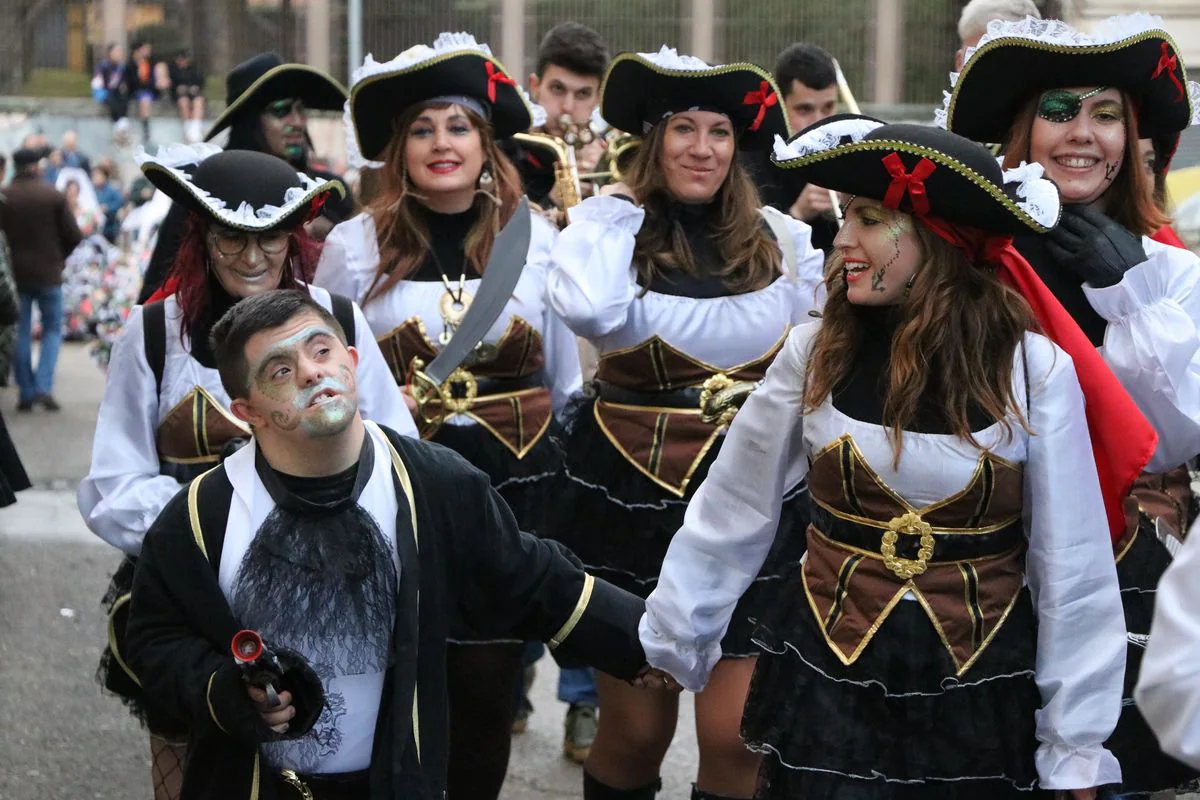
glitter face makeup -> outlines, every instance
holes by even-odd
[[[1127,132],[1125,128],[1125,99],[1119,90],[1111,88],[1082,87],[1067,90],[1055,89],[1042,95],[1039,110],[1048,103],[1057,109],[1057,113],[1039,115],[1033,120],[1030,138],[1030,158],[1044,166],[1047,177],[1058,186],[1064,203],[1091,204],[1099,200],[1119,173],[1124,161]],[[1061,98],[1068,96],[1078,99],[1081,108],[1068,116],[1067,102]]]
[[[847,204],[844,224],[832,244],[841,261],[848,299],[853,303],[865,305],[893,305],[902,302],[906,283],[915,273],[921,259],[921,252],[911,216],[885,208],[877,201],[856,196]]]
[[[272,427],[285,432],[300,430],[309,438],[320,438],[339,434],[352,422],[357,408],[354,354],[340,342],[336,333],[324,323],[315,322],[312,315],[304,315],[281,331],[281,338],[264,346],[266,351],[253,358],[250,371],[252,384],[250,401],[255,411],[270,421]]]

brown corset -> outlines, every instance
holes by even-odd
[[[542,385],[530,386],[544,370],[545,358],[541,334],[530,323],[514,315],[496,345],[483,345],[450,380],[460,385],[469,380],[478,385],[478,393],[472,393],[454,409],[447,409],[437,397],[423,407],[416,420],[423,438],[432,438],[445,419],[461,414],[474,420],[506,446],[518,458],[522,458],[544,435],[553,416],[550,392]],[[413,317],[377,340],[396,382],[402,386],[409,384],[415,361],[422,366],[429,364],[439,352],[427,335],[420,317]]]
[[[1123,501],[1127,526],[1125,532],[1114,546],[1118,563],[1125,556],[1144,523],[1152,532],[1160,530],[1182,543],[1188,527],[1191,499],[1191,478],[1186,465],[1161,473],[1142,473],[1135,481],[1130,493]]]
[[[735,409],[730,408],[717,420],[709,421],[698,403],[696,408],[686,408],[618,403],[599,399],[595,405],[595,417],[602,431],[630,464],[661,487],[679,497],[684,497],[693,474],[719,435],[729,427]],[[595,380],[635,392],[656,393],[724,386],[732,383],[760,381],[787,338],[787,330],[766,354],[750,362],[725,369],[706,363],[676,349],[657,336],[628,349],[604,354],[600,358]]]
[[[216,464],[224,447],[233,439],[251,437],[250,428],[235,418],[210,394],[203,387],[197,386],[162,418],[156,433],[156,445],[163,472],[179,479],[186,480]]]
[[[1025,540],[1022,518],[1023,468],[984,450],[969,484],[956,494],[922,508],[915,508],[883,483],[847,433],[813,457],[808,483],[814,505],[803,577],[809,603],[831,649],[846,664],[854,663],[904,594],[911,591],[924,608],[962,677],[987,646],[1007,617],[1023,584]]]

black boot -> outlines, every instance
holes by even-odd
[[[691,800],[741,800],[738,798],[733,798],[702,791],[697,788],[695,784],[693,784],[691,796]]]
[[[621,790],[605,785],[592,776],[584,768],[583,773],[584,800],[652,800],[661,788],[661,778],[657,779],[651,784],[640,788],[629,790]]]

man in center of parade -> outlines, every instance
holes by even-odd
[[[224,130],[229,131],[225,150],[250,150],[274,155],[288,162],[298,171],[318,179],[335,180],[340,176],[316,167],[311,161],[312,144],[307,128],[307,110],[340,111],[347,97],[346,89],[328,74],[304,64],[286,63],[276,53],[261,53],[236,66],[226,77],[226,107],[205,136],[205,141],[210,141]],[[187,210],[174,202],[160,229],[154,252],[144,278],[139,304],[161,297],[158,292],[170,278],[169,273],[186,230]],[[321,209],[321,214],[306,225],[306,233],[322,241],[331,228],[353,215],[353,199],[333,196]]]
[[[255,796],[261,798],[443,798],[447,765],[446,642],[450,609],[466,614],[479,629],[546,641],[563,654],[631,681],[645,664],[635,632],[643,601],[584,572],[564,548],[523,533],[484,473],[444,446],[410,439],[361,418],[357,407],[356,354],[333,315],[302,292],[277,290],[243,300],[213,328],[212,345],[234,414],[253,429],[254,440],[176,495],[146,536],[136,576],[129,625],[129,661],[149,695],[191,726],[191,743],[181,799]],[[248,629],[260,635],[265,647],[249,672],[230,652]]]

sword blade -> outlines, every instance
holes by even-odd
[[[460,365],[482,340],[502,312],[518,282],[526,261],[531,234],[530,214],[526,198],[522,197],[518,207],[509,221],[496,237],[480,286],[465,315],[450,341],[422,372],[439,386]]]

